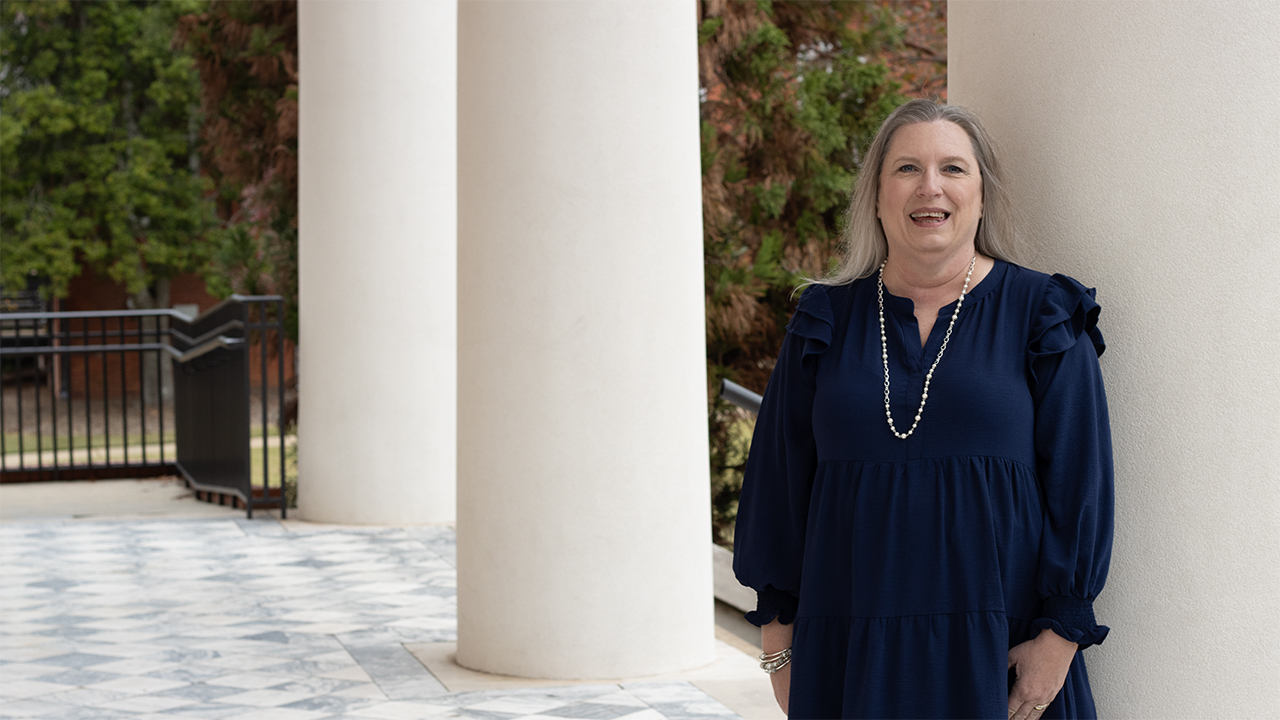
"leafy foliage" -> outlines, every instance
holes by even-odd
[[[885,65],[872,59],[876,53],[899,45],[903,32],[885,8],[872,3],[832,2],[729,2],[704,0],[699,21],[700,56],[705,274],[714,540],[730,545],[745,456],[750,440],[751,418],[716,397],[723,377],[761,393],[765,387],[794,304],[793,291],[802,278],[825,274],[835,257],[842,213],[859,166],[859,150],[867,145],[884,117],[904,100]]]
[[[225,219],[229,230],[223,234],[206,278],[211,292],[222,297],[234,292],[279,294],[285,296],[287,332],[291,340],[297,341],[297,182],[298,132],[297,9],[295,1],[244,0],[213,0],[200,12],[192,12],[180,18],[179,37],[192,54],[203,87],[202,106],[206,119],[201,132],[203,154],[208,172],[216,184],[219,215]]]
[[[199,127],[199,82],[192,57],[171,47],[177,17],[200,7],[194,0],[116,3],[7,0],[0,5],[0,235],[0,284],[25,288],[29,276],[45,278],[47,293],[65,298],[70,280],[80,273],[82,261],[124,285],[131,295],[146,291],[156,280],[204,266],[216,217],[206,196],[212,186],[200,173],[195,137]]]
[[[947,50],[946,46],[947,4],[945,0],[872,0],[899,30],[899,41],[881,46],[871,55],[889,68],[890,78],[901,85],[903,93],[909,97],[931,99],[945,102],[947,98]]]

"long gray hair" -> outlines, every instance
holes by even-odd
[[[869,147],[854,187],[841,240],[842,256],[836,269],[828,277],[810,280],[804,284],[841,285],[871,275],[887,257],[887,241],[877,211],[880,173],[891,142],[897,130],[907,125],[938,121],[952,122],[964,130],[970,139],[982,182],[983,212],[976,232],[975,249],[984,255],[1008,261],[1017,260],[1019,241],[1012,205],[991,139],[975,114],[963,107],[941,104],[928,100],[912,100],[900,106],[886,118]]]

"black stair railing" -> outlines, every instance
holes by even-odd
[[[0,413],[0,482],[120,478],[181,475],[198,498],[245,508],[250,518],[255,508],[278,507],[286,515],[284,407],[284,364],[283,299],[278,296],[232,296],[194,318],[170,309],[61,312],[0,312],[0,379],[4,392]],[[253,424],[260,428],[261,484],[253,483]],[[254,348],[259,366],[257,394],[251,382]],[[269,419],[273,400],[277,420],[273,433]],[[279,470],[273,487],[271,465]],[[272,355],[275,373],[267,369]]]
[[[738,407],[749,411],[754,414],[758,414],[762,399],[761,395],[728,380],[722,378],[720,393],[721,398]]]

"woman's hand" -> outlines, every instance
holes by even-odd
[[[1045,710],[1036,710],[1035,705],[1047,705],[1057,696],[1063,685],[1071,663],[1078,648],[1077,644],[1067,640],[1048,629],[1043,629],[1037,637],[1011,648],[1008,655],[1009,667],[1015,669],[1016,679],[1009,695],[1008,716],[1011,720],[1038,720]]]
[[[792,646],[792,625],[780,624],[776,618],[767,625],[762,628],[762,646],[764,654],[772,654]],[[772,686],[775,698],[784,713],[788,713],[791,666],[789,662],[787,665],[769,676]]]

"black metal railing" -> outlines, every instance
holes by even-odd
[[[722,379],[720,393],[721,398],[738,407],[749,411],[754,414],[758,414],[762,400],[762,396],[726,379]]]
[[[285,359],[282,297],[235,295],[193,319],[175,310],[146,310],[0,313],[0,376],[4,391],[0,412],[0,482],[88,479],[181,475],[199,498],[244,507],[250,517],[259,506],[286,509],[286,445],[284,421]],[[254,419],[257,423],[261,468],[259,482],[254,482]],[[258,373],[257,393],[252,382],[255,356]],[[273,432],[270,421],[273,408],[277,421]],[[279,466],[273,487],[271,466]],[[272,355],[275,372],[267,370]]]

